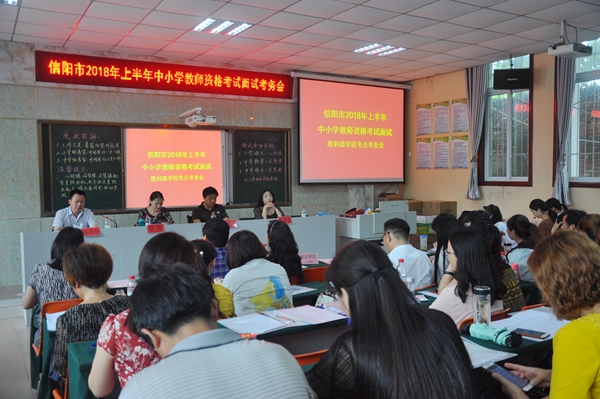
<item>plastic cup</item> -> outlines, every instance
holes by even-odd
[[[428,235],[423,234],[421,235],[420,236],[420,249],[424,251],[426,251],[428,246]]]

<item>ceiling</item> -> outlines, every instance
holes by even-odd
[[[0,5],[0,40],[60,47],[75,51],[87,50],[168,58],[172,62],[184,60],[204,65],[282,72],[303,71],[403,82],[449,72],[514,56],[545,52],[549,45],[558,42],[561,19],[578,28],[578,42],[600,38],[600,0],[287,0],[20,0],[18,6]],[[235,36],[215,35],[191,30],[206,17],[250,23],[252,27]],[[403,47],[408,50],[385,56],[357,54],[352,51],[373,43]],[[576,41],[575,29],[567,28],[568,38],[572,43]]]

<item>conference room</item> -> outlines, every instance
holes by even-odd
[[[86,178],[87,207],[96,213],[96,224],[102,228],[108,215],[112,229],[101,237],[113,239],[137,223],[137,214],[153,191],[162,191],[177,228],[190,229],[189,238],[198,238],[186,218],[202,201],[202,189],[211,184],[219,189],[218,203],[225,206],[230,219],[252,218],[258,191],[270,187],[284,215],[299,216],[304,206],[310,220],[319,213],[340,216],[350,209],[380,208],[379,195],[387,192],[422,201],[456,201],[458,213],[494,203],[507,215],[528,214],[530,199],[554,197],[554,188],[563,187],[563,201],[571,207],[597,213],[594,199],[600,176],[597,164],[598,98],[584,89],[598,83],[597,63],[600,33],[600,8],[594,1],[438,0],[267,1],[233,0],[70,1],[6,0],[0,4],[0,130],[2,137],[0,187],[0,255],[0,304],[8,322],[1,335],[15,357],[10,372],[24,396],[37,394],[29,388],[29,337],[18,294],[24,292],[29,276],[22,264],[28,255],[22,252],[21,234],[51,234],[55,211],[68,206],[63,182],[80,180],[51,150],[52,144],[67,144],[74,134],[108,132],[114,139],[99,157],[118,157],[100,167],[107,177]],[[249,89],[222,86],[188,85],[135,79],[118,81],[109,74],[111,65],[131,72],[135,68],[189,69],[190,73],[239,77],[247,80]],[[557,82],[562,60],[578,51],[575,42],[593,47],[593,55],[575,58],[573,103],[566,105],[572,120],[566,129],[559,126]],[[164,132],[186,135],[193,139],[213,137],[211,159],[196,156],[188,145],[171,151],[143,139],[153,134],[159,139]],[[511,69],[511,62],[516,70],[527,70],[525,83],[512,91],[494,88],[494,71]],[[163,164],[187,164],[182,193],[162,189],[176,182],[161,180]],[[346,127],[346,137],[326,140],[323,146],[304,142],[310,131],[324,137],[318,126],[329,127],[331,137],[335,127]],[[50,61],[88,65],[90,75],[52,74]],[[485,66],[490,79],[475,101],[469,92],[472,72]],[[282,155],[249,155],[247,146],[267,137]],[[361,99],[369,89],[383,102],[378,108],[338,103],[345,98]],[[148,158],[148,152],[192,152],[193,158]],[[349,137],[348,128],[379,129],[379,136]],[[468,115],[475,104],[487,107],[476,127]],[[266,172],[249,172],[255,160],[271,163]],[[49,247],[40,249],[44,256],[27,262],[27,272],[48,257]],[[129,166],[134,157],[127,152],[137,146],[145,159]],[[249,88],[252,79],[266,80],[265,90]],[[329,252],[318,257],[332,258],[338,248],[334,234]],[[147,174],[142,165],[161,165],[161,173]],[[234,23],[216,34],[210,32],[226,20]],[[307,106],[320,105],[319,120]],[[208,178],[207,163],[216,180],[193,180]],[[343,117],[333,118],[331,111],[346,111]],[[209,18],[216,20],[204,28],[197,27]],[[116,180],[116,184],[95,182],[91,179]],[[0,390],[9,389],[9,383],[0,379]],[[67,128],[70,139],[56,133]],[[132,145],[135,134],[147,135]],[[568,184],[556,185],[559,174]],[[328,171],[348,174],[327,176]],[[561,142],[571,144],[566,153]],[[321,252],[307,247],[301,252]]]

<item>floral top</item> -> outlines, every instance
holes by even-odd
[[[97,345],[102,348],[109,354],[114,357],[114,369],[119,379],[122,388],[128,381],[135,374],[143,369],[159,362],[161,358],[148,343],[129,329],[125,324],[129,309],[116,315],[109,315],[102,325],[97,341]]]
[[[158,215],[154,216],[150,214],[147,208],[144,208],[139,211],[138,216],[138,220],[143,219],[146,225],[153,224],[162,224],[160,223],[174,224],[174,221],[169,212],[166,208],[162,208]]]

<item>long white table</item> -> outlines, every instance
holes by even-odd
[[[125,279],[132,275],[137,275],[139,256],[144,245],[155,234],[148,234],[146,227],[123,227],[121,228],[101,229],[102,235],[95,237],[86,237],[84,241],[101,244],[112,254],[114,266],[110,280],[118,280]],[[301,253],[317,253],[319,258],[334,258],[336,245],[335,217],[329,217],[293,217],[290,226]],[[29,278],[36,264],[48,261],[50,257],[50,248],[58,232],[40,232],[38,233],[21,233],[22,288],[24,292]],[[267,226],[270,220],[238,220],[238,228],[230,228],[230,236],[239,230],[249,230],[255,233],[262,242],[266,242],[266,234]],[[176,224],[165,226],[165,231],[170,231],[178,233],[190,240],[202,237],[202,224]],[[25,319],[28,324],[30,319],[25,313]]]

